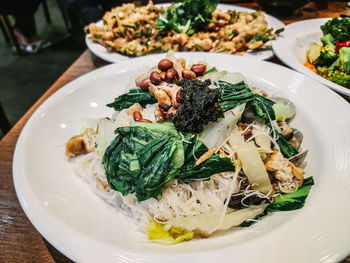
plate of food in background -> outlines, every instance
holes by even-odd
[[[160,4],[154,5],[151,1],[145,6],[137,7],[133,4],[126,4],[114,8],[105,14],[102,20],[85,27],[86,37],[86,43],[91,52],[106,61],[113,63],[122,61],[133,57],[165,52],[171,49],[175,51],[200,51],[237,54],[264,60],[272,57],[271,40],[276,38],[283,29],[284,25],[281,21],[260,11],[233,5],[219,4],[215,1],[184,0],[186,1],[170,4]]]
[[[345,95],[350,96],[350,18],[345,17],[341,18],[333,18],[311,19],[293,23],[286,26],[285,30],[272,45],[276,56],[284,63],[294,69],[305,74],[326,85],[330,88]]]

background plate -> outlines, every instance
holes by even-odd
[[[326,79],[322,77],[305,67],[304,64],[306,61],[306,52],[313,42],[321,44],[320,38],[323,36],[320,26],[332,18],[324,18],[322,19],[311,19],[293,23],[286,26],[284,31],[272,44],[273,50],[278,58],[284,63],[290,67],[326,85],[330,88],[345,95],[350,96],[350,90]]]
[[[131,59],[130,57],[120,54],[116,52],[109,52],[106,48],[99,44],[90,40],[86,35],[85,40],[87,46],[90,51],[98,57],[110,63],[114,63],[126,60]],[[264,50],[246,52],[244,55],[246,57],[251,57],[260,60],[265,60],[273,57],[273,52],[271,48],[270,49]],[[275,30],[281,28],[285,26],[283,22],[274,17],[270,15],[266,15],[266,19],[269,27],[271,27]],[[224,11],[232,10],[252,12],[257,11],[252,9],[233,5],[223,4],[219,4],[217,7]],[[167,6],[170,4],[158,4],[155,6]],[[103,23],[100,20],[97,24],[102,27]]]
[[[157,64],[164,54],[138,58],[100,68],[73,81],[56,92],[41,105],[26,124],[18,140],[13,160],[13,179],[18,198],[26,214],[38,231],[56,248],[75,261],[82,262],[150,262],[154,263],[175,262],[303,262],[335,262],[347,256],[350,251],[350,211],[349,207],[350,191],[350,106],[342,98],[319,83],[299,73],[272,63],[223,54],[187,53],[176,54],[185,58],[188,63],[195,63],[203,60],[219,69],[243,73],[250,84],[263,89],[272,94],[291,99],[296,104],[297,114],[291,125],[303,131],[304,139],[302,147],[310,150],[307,158],[306,175],[313,175],[315,182],[304,208],[296,211],[275,213],[265,217],[253,226],[242,229],[234,229],[214,235],[210,238],[181,243],[173,246],[165,246],[149,243],[145,235],[138,230],[132,221],[110,206],[92,192],[87,184],[74,174],[72,163],[68,162],[64,154],[66,141],[78,131],[81,118],[111,116],[113,110],[105,106],[117,96],[124,92],[127,85],[140,71]]]

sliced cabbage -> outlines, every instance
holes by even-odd
[[[245,103],[237,106],[231,110],[224,113],[224,118],[219,119],[217,122],[212,122],[205,126],[201,134],[200,132],[199,138],[209,149],[215,146],[220,147],[227,139],[229,137],[236,126],[236,124],[241,118],[243,112],[245,108]]]
[[[258,150],[253,141],[243,144],[239,145],[237,148],[238,159],[241,161],[243,170],[247,176],[250,184],[251,184],[253,189],[261,192],[265,194],[272,194],[273,189],[271,183],[269,176],[262,161]]]
[[[294,104],[290,101],[285,99],[279,98],[275,98],[274,101],[276,102],[272,107],[275,112],[276,120],[279,121],[283,121],[287,120],[291,118],[295,115],[295,108]]]
[[[97,127],[99,122],[99,119],[97,118],[82,118],[80,122],[80,130],[79,128],[80,133],[84,133],[86,129],[91,128],[96,132],[97,131]]]
[[[255,136],[255,142],[260,148],[263,152],[264,153],[271,153],[273,152],[271,148],[271,141],[269,136],[264,134],[260,134]]]
[[[213,81],[217,81],[221,79],[226,75],[229,73],[226,71],[220,71],[218,72],[214,72],[205,74],[205,75],[200,78],[203,81],[209,79]]]
[[[263,213],[268,204],[263,204],[256,206],[252,206],[248,208],[241,209],[231,213],[225,214],[222,223],[220,215],[207,215],[203,214],[194,216],[180,217],[175,218],[171,220],[166,223],[164,229],[169,229],[173,227],[177,227],[184,228],[190,230],[200,229],[200,230],[208,232],[210,234],[217,230],[224,230],[228,229],[232,227],[238,226],[247,220],[252,219],[258,215]]]
[[[310,63],[314,63],[320,55],[321,47],[320,45],[316,43],[312,43],[309,49],[307,50],[306,55],[307,58]]]
[[[271,148],[271,140],[269,135],[270,131],[270,130],[264,123],[260,123],[258,122],[254,125],[253,126],[253,134],[255,137],[255,143],[260,147],[259,150],[261,152],[265,154],[266,153],[271,153],[273,152]]]
[[[98,132],[96,140],[97,148],[96,147],[96,152],[99,157],[102,157],[106,149],[116,136],[115,131],[118,127],[121,127],[120,123],[115,121],[110,120],[103,118],[104,119],[100,119],[98,126]]]
[[[155,243],[170,245],[189,240],[193,239],[194,235],[193,231],[190,231],[180,227],[172,227],[167,230],[164,229],[164,225],[154,221],[151,221],[147,227],[147,233],[149,240],[150,240]]]
[[[243,81],[247,83],[246,79],[245,78],[241,73],[235,72],[220,71],[218,72],[214,72],[205,74],[201,79],[201,80],[205,81],[203,80],[209,79],[213,81],[217,81],[220,80],[228,82],[234,84]]]

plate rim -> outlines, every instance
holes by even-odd
[[[49,106],[50,103],[61,96],[62,96],[71,89],[78,83],[90,78],[91,75],[96,75],[101,72],[106,71],[115,67],[120,67],[123,65],[119,64],[113,64],[103,67],[81,76],[75,80],[65,85],[54,93],[41,104],[35,111],[28,120],[23,128],[17,141],[14,153],[13,162],[13,179],[16,193],[19,201],[26,215],[37,230],[38,232],[56,248],[64,254],[70,258],[76,260],[74,256],[61,247],[57,247],[52,240],[47,234],[43,232],[42,228],[32,221],[32,218],[24,199],[23,192],[20,191],[18,178],[19,176],[19,168],[16,164],[19,162],[18,157],[20,151],[20,147],[26,133],[34,119],[39,115],[40,111]],[[308,80],[318,84],[319,86],[325,86],[308,77],[289,69],[271,62],[262,61],[258,63],[264,63],[269,64],[277,69],[277,68],[282,69],[282,67],[284,71],[302,76]],[[347,103],[344,99],[332,92],[331,92],[325,87],[323,87],[324,92],[329,92],[330,95],[337,99],[339,103]],[[242,58],[237,57],[238,60],[246,60],[251,62],[249,63],[257,63],[253,58]],[[160,57],[165,54],[156,54],[151,56]],[[219,56],[230,56],[227,54],[222,54]],[[144,58],[142,57],[136,60],[144,60]],[[129,63],[130,59],[122,63]],[[201,53],[192,53],[199,56]],[[180,52],[175,54],[181,54]],[[143,262],[142,260],[139,262]]]
[[[104,53],[101,53],[93,47],[99,45],[98,48],[102,47],[102,46],[90,40],[87,34],[85,36],[85,43],[88,49],[97,57],[104,60],[109,63],[118,63],[125,60],[133,59],[136,57],[129,57],[116,52],[112,52],[112,56],[108,55],[109,54],[108,52]],[[229,8],[237,8],[242,10],[243,11],[252,12],[259,11],[254,9],[237,5],[223,3],[219,3],[218,8],[222,7]],[[286,27],[285,23],[276,17],[265,12],[265,17],[273,21],[280,24],[279,28],[280,27]],[[256,59],[258,60],[267,60],[273,57],[274,55],[272,48],[270,50],[266,50],[266,55],[261,58]],[[163,3],[159,4],[156,4],[156,6],[167,6],[171,4],[169,3]],[[118,59],[112,58],[115,54],[119,56],[120,56],[120,60]],[[95,23],[102,23],[102,20],[100,20]],[[152,54],[146,54],[148,55],[143,55],[145,56],[150,55]],[[231,55],[235,55],[236,57],[236,54],[229,54]],[[192,52],[194,51],[190,51],[188,52]],[[164,54],[166,53],[162,53],[160,54]]]

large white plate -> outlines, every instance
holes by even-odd
[[[113,110],[104,106],[125,91],[127,84],[139,71],[156,64],[165,54],[138,58],[110,65],[96,70],[73,81],[58,91],[45,101],[32,116],[25,126],[19,138],[15,151],[13,165],[13,177],[17,196],[26,214],[38,231],[54,246],[73,260],[80,262],[152,262],[156,263],[171,262],[294,262],[335,262],[347,256],[350,251],[350,211],[349,207],[350,193],[350,106],[345,100],[319,83],[299,73],[272,63],[223,54],[181,53],[189,63],[204,61],[223,70],[240,72],[246,76],[250,84],[264,89],[268,92],[291,99],[296,104],[297,113],[292,125],[305,133],[303,147],[309,149],[306,170],[307,175],[314,175],[315,182],[304,208],[296,211],[275,213],[264,218],[252,227],[241,229],[235,229],[204,239],[181,243],[173,246],[165,246],[149,243],[145,235],[137,230],[132,221],[117,211],[91,192],[89,186],[74,174],[73,166],[64,156],[65,142],[78,131],[81,118],[111,116]]]
[[[86,44],[89,50],[98,57],[110,63],[114,63],[126,60],[131,59],[130,57],[120,54],[116,52],[109,52],[106,48],[99,44],[90,40],[88,36],[86,36],[85,39]],[[243,56],[254,58],[260,60],[265,60],[273,57],[273,53],[272,49],[268,49],[264,50],[248,51]],[[252,9],[242,7],[234,5],[223,4],[219,4],[217,7],[224,11],[232,10],[252,12],[257,11]],[[275,30],[281,28],[285,26],[283,22],[274,17],[270,15],[266,15],[266,19],[268,23],[269,27],[271,27]],[[170,4],[157,4],[157,6],[167,6]],[[104,24],[100,20],[97,24],[101,26]]]
[[[326,85],[332,89],[343,94],[350,96],[350,90],[326,79],[322,77],[305,67],[304,64],[306,61],[306,52],[313,42],[321,44],[320,38],[323,36],[320,26],[332,18],[323,18],[321,19],[311,19],[293,23],[286,26],[284,32],[272,43],[273,50],[278,58],[284,63],[294,69]]]

